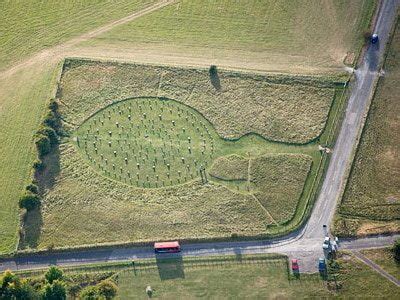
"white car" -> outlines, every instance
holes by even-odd
[[[325,237],[322,247],[324,250],[328,250],[330,247],[330,237]]]

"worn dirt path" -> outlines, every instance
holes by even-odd
[[[392,282],[399,287],[400,287],[400,280],[399,280],[390,274],[388,273],[378,265],[366,257],[358,251],[352,251],[352,252],[354,255],[356,257],[361,261],[370,267],[375,271],[387,279]]]

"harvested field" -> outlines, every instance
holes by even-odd
[[[2,17],[0,27],[0,70],[5,68],[10,65],[17,62],[30,55],[43,49],[63,42],[70,38],[93,29],[106,23],[124,16],[156,1],[154,0],[139,0],[129,1],[125,0],[107,1],[87,0],[83,1],[71,0],[67,1],[63,0],[55,2],[49,1],[32,0],[28,1],[1,1],[0,6]]]
[[[221,1],[183,0],[133,22],[126,24],[83,44],[80,49],[82,53],[92,57],[111,57],[133,59],[137,61],[177,64],[199,65],[220,64],[234,68],[241,68],[304,74],[335,72],[343,68],[345,58],[359,52],[363,41],[363,36],[375,7],[376,1],[357,0],[351,1],[288,1],[284,0],[246,1],[223,0]]]
[[[400,79],[400,63],[398,58],[400,51],[400,27],[399,22],[385,63],[385,76],[380,79],[379,85],[371,106],[370,111],[348,183],[338,214],[344,219],[360,218],[365,220],[358,220],[359,227],[363,226],[362,223],[368,223],[386,220],[389,224],[395,222],[398,226],[387,226],[397,231],[400,225],[400,124],[399,120],[400,110],[399,98],[400,90],[398,83]],[[357,226],[351,229],[351,234],[355,234],[359,230]],[[381,224],[376,224],[376,232],[380,232]],[[370,235],[375,231],[369,230]]]

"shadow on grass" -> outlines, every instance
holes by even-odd
[[[211,83],[216,90],[219,91],[221,90],[221,85],[217,68],[216,66],[212,65],[209,70],[210,79]]]
[[[179,278],[185,278],[183,261],[182,256],[179,252],[175,254],[157,254],[156,257],[156,262],[159,274],[161,280],[167,280]]]
[[[42,216],[40,207],[39,207],[27,212],[24,217],[23,228],[23,234],[21,234],[19,249],[33,248],[37,247],[41,231],[41,228],[43,224]]]
[[[49,190],[54,187],[56,179],[60,172],[60,152],[57,146],[53,151],[47,155],[42,159],[46,167],[42,172],[34,174],[38,184],[41,195],[47,190]]]
[[[20,249],[33,248],[37,247],[41,232],[41,228],[43,224],[43,221],[40,206],[30,211],[27,211],[23,218],[23,229],[21,233],[20,240],[18,248]],[[49,154],[42,158],[43,163],[45,164],[45,168],[43,171],[35,173],[35,179],[39,188],[39,194],[43,195],[46,190],[50,190],[54,187],[56,180],[60,172],[60,152],[58,147],[55,147]]]

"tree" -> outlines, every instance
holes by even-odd
[[[51,284],[56,280],[62,280],[63,276],[63,272],[59,268],[55,266],[51,266],[47,272],[46,271],[45,277],[47,281]]]
[[[45,135],[39,133],[36,137],[35,143],[39,156],[41,157],[49,153],[51,149],[51,143],[49,138]]]
[[[34,194],[38,194],[38,186],[36,184],[32,183],[26,186],[26,190]]]
[[[400,239],[397,239],[395,242],[394,246],[393,247],[394,257],[396,261],[400,263]]]
[[[38,130],[38,134],[40,134],[48,137],[48,138],[50,142],[51,147],[57,144],[58,142],[58,136],[55,130],[54,129],[47,126],[40,126],[42,127]]]
[[[28,192],[22,196],[19,201],[19,204],[20,208],[24,208],[28,211],[29,211],[39,206],[41,202],[40,199],[40,197],[36,194],[30,193],[32,192]]]
[[[16,275],[9,271],[5,271],[3,275],[0,278],[0,299],[17,299],[26,300],[37,299],[38,295],[34,289],[26,280],[22,280]]]
[[[45,300],[65,300],[66,298],[66,289],[64,283],[60,281],[56,280],[51,283],[53,284],[48,283],[43,287],[42,292],[42,299]]]
[[[110,280],[102,280],[97,286],[99,295],[104,296],[106,300],[114,298],[116,296],[118,289],[117,285],[113,282]]]

